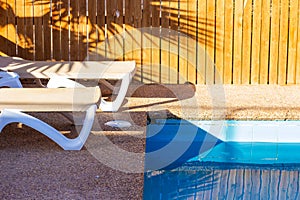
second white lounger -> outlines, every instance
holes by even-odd
[[[61,77],[78,80],[81,79],[94,79],[99,80],[115,92],[118,95],[114,101],[110,102],[103,100],[100,103],[99,108],[103,111],[118,111],[126,95],[128,87],[136,70],[136,66],[135,61],[76,61],[64,62],[54,61],[56,62],[48,61],[30,61],[15,57],[0,57],[0,69],[6,71],[16,72],[21,78],[31,78],[40,79],[57,77]],[[108,79],[120,80],[121,84],[118,90],[107,82],[103,80]]]

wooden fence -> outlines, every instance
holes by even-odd
[[[212,84],[216,83],[233,84],[300,84],[300,0],[170,0],[5,0],[0,0],[0,55],[17,56],[32,60],[77,60],[92,59],[105,60],[109,59],[136,60],[138,65],[137,79],[143,82],[180,83],[189,82],[199,84]]]

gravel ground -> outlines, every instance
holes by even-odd
[[[94,155],[93,149],[89,148],[92,143],[99,142],[96,146],[99,150],[105,149],[101,144],[101,138],[95,138],[95,132],[101,132],[102,136],[106,138],[121,149],[138,153],[141,161],[143,161],[144,151],[144,141],[143,137],[145,132],[146,117],[145,113],[140,113],[136,112],[131,114],[133,120],[135,117],[140,120],[132,127],[122,130],[110,128],[104,125],[105,122],[115,118],[111,114],[99,113],[97,115],[95,124],[85,147],[79,151],[65,151],[45,136],[23,125],[17,124],[12,124],[5,127],[0,136],[0,164],[1,168],[0,183],[0,199],[141,199],[143,190],[143,174],[123,172],[119,170],[129,166],[124,162],[125,167],[121,166],[113,168],[104,160]],[[70,137],[76,136],[76,130],[74,126],[60,114],[46,113],[34,113],[35,116],[46,121],[50,124]],[[139,167],[143,169],[143,162]]]
[[[0,163],[1,167],[0,184],[0,199],[141,199],[143,190],[143,163],[145,143],[145,135],[147,115],[149,119],[160,118],[207,119],[285,120],[300,119],[300,109],[298,102],[300,102],[300,86],[275,86],[270,85],[240,86],[227,85],[223,86],[205,86],[188,84],[178,85],[144,85],[132,84],[129,91],[128,96],[120,112],[116,113],[105,113],[98,111],[92,132],[84,148],[79,151],[64,151],[45,136],[21,124],[12,124],[4,128],[0,136]],[[75,137],[75,127],[59,113],[33,113],[39,118],[47,122],[70,137]],[[113,119],[122,119],[129,120],[134,126],[122,130],[105,126],[104,123]],[[119,152],[129,152],[129,156],[125,156]]]

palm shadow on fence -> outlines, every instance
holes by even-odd
[[[108,38],[112,36],[134,28],[147,27],[160,27],[180,32],[195,40],[200,44],[205,45],[210,48],[218,47],[218,42],[219,35],[216,31],[216,26],[213,22],[214,19],[210,19],[205,16],[200,16],[195,9],[187,8],[188,4],[194,1],[181,1],[181,8],[177,7],[174,0],[162,1],[160,6],[156,1],[149,0],[144,2],[144,9],[140,6],[142,1],[132,1],[130,4],[122,5],[122,0],[111,2],[111,5],[106,5],[104,0],[96,0],[87,2],[83,1],[70,2],[66,0],[56,0],[50,1],[38,0],[19,2],[15,2],[15,5],[8,4],[7,1],[0,0],[0,29],[4,30],[1,38],[1,42],[0,51],[9,56],[17,56],[31,60],[83,60],[87,58],[88,54],[92,52],[97,55],[97,60],[118,59],[127,59],[126,55],[120,58],[111,58],[107,57],[106,52],[99,52],[97,48],[105,43],[105,51],[116,44],[110,44]],[[115,4],[124,6],[124,14],[121,10],[119,18],[115,16],[115,10],[117,7]],[[141,65],[145,64],[141,56],[131,57],[137,61],[137,63]],[[185,44],[179,44],[185,51],[194,48]],[[124,37],[123,40],[114,40],[120,47],[124,47]],[[142,13],[136,17],[136,13]],[[160,59],[158,65],[162,64]],[[180,18],[177,17],[180,12]],[[125,54],[132,52],[123,52]],[[152,59],[151,62],[157,62]],[[168,41],[172,43],[172,39]],[[142,41],[134,41],[138,43]],[[94,3],[98,5],[91,5]]]

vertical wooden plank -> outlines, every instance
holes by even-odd
[[[289,183],[288,182],[288,172],[285,170],[281,170],[281,175],[279,177],[279,186],[278,184],[279,188],[278,186],[279,192],[278,196],[279,198],[277,199],[285,199],[287,198],[286,193]]]
[[[7,30],[7,40],[8,38],[7,45],[7,55],[12,56],[16,56],[16,44],[17,42],[16,37],[17,39],[16,30],[16,13],[15,0],[7,0],[7,17],[8,17],[7,21],[8,25]]]
[[[271,170],[262,170],[262,174],[264,174],[260,177],[262,178],[261,182],[262,180],[261,196],[267,197],[268,193],[268,188],[269,190],[270,185],[269,185],[271,177]]]
[[[278,179],[280,171],[281,170],[272,170],[270,173],[270,178],[268,184],[269,185],[268,190],[268,194],[267,198],[270,199],[274,199],[278,198]]]
[[[70,10],[74,8],[70,8],[69,0],[64,0],[62,1],[63,2],[59,1],[56,3],[61,3],[57,6],[57,14],[59,17],[57,20],[56,24],[57,30],[56,29],[57,35],[58,39],[59,38],[57,45],[58,46],[62,49],[57,51],[61,53],[60,57],[59,55],[56,56],[56,60],[62,60],[67,61],[71,59],[70,52],[70,37],[75,34],[74,31],[71,31],[70,21],[71,17]],[[74,35],[73,38],[75,38]]]
[[[179,78],[178,83],[182,84],[188,81],[188,62],[187,58],[188,52],[188,39],[186,35],[186,34],[188,31],[187,21],[188,15],[187,11],[188,9],[188,1],[178,1],[178,6],[179,26],[179,52]]]
[[[206,0],[198,0],[198,6],[197,4],[198,9],[197,14],[197,37],[197,84],[205,84],[206,82],[206,60],[207,58],[206,53],[207,55],[206,48],[206,22],[206,10],[207,12],[206,5]]]
[[[69,30],[68,30],[70,33],[70,60],[80,60],[79,57],[79,42],[80,44],[79,37],[80,34],[79,29],[79,2],[70,0],[70,23]]]
[[[136,62],[136,65],[139,70],[141,66],[141,52],[142,54],[141,47],[141,43],[142,39],[141,36],[141,32],[140,28],[142,27],[142,23],[141,21],[142,19],[141,0],[133,0],[132,5],[133,3],[134,14],[133,12],[134,22],[134,33],[133,38],[134,36],[133,43],[133,57]]]
[[[149,28],[150,27],[152,23],[151,14],[151,0],[144,0],[143,2],[142,21],[142,26],[146,28],[146,29],[142,31],[142,64],[141,68],[140,77],[141,82],[146,83],[150,83],[151,81],[151,74],[152,64],[151,66],[152,59],[151,40],[151,35]]]
[[[216,64],[215,83],[217,84],[221,84],[225,81],[223,79],[224,63],[224,59],[223,61],[224,55],[224,50],[223,52],[224,46],[224,27],[225,21],[224,23],[224,18],[225,12],[224,14],[225,8],[224,10],[225,5],[225,1],[223,0],[217,0],[216,16],[216,54],[215,56]]]
[[[206,26],[206,49],[207,53],[206,64],[206,84],[214,84],[214,75],[215,53],[215,0],[207,0],[207,4]]]
[[[7,55],[8,41],[7,36],[8,38],[8,30],[7,32],[8,27],[7,23],[8,17],[8,7],[6,3],[0,1],[0,56]]]
[[[60,3],[62,1],[58,0],[52,0],[53,7],[52,14],[52,18],[53,24],[52,22],[53,38],[53,59],[56,60],[62,60],[62,44],[61,37],[62,29],[61,18],[63,10]],[[66,48],[64,52],[67,50]]]
[[[252,185],[251,180],[251,169],[246,169],[244,173],[245,173],[244,178],[244,187],[245,185],[244,194],[244,199],[251,199],[251,183]]]
[[[44,36],[43,21],[43,13],[44,15],[43,8],[43,4],[39,2],[35,2],[34,5],[34,24],[35,30],[34,28],[35,42],[35,60],[44,60],[44,39],[43,34]]]
[[[123,1],[121,0],[118,0],[114,1],[106,1],[107,17],[107,30],[106,28],[108,41],[106,44],[107,44],[107,52],[106,54],[109,59],[117,60],[123,60],[124,56],[124,48],[128,48],[124,46],[124,38],[122,34],[123,30],[123,14],[122,10],[123,6]],[[129,41],[133,38],[129,36],[128,41]],[[126,10],[125,8],[125,12],[126,14]]]
[[[279,50],[278,52],[279,44],[279,26],[280,6],[280,2],[278,1],[272,1],[272,7],[271,26],[271,34],[270,38],[271,40],[270,47],[269,70],[269,84],[277,84],[278,82],[278,64]]]
[[[170,83],[170,48],[169,50],[170,42],[170,32],[169,28],[170,22],[169,24],[171,12],[170,7],[170,1],[168,0],[161,0],[161,20],[162,34],[160,44],[161,42],[161,82],[164,83]]]
[[[170,1],[170,23],[169,21],[170,29],[170,39],[169,58],[170,62],[169,73],[169,83],[171,84],[175,84],[179,83],[179,76],[180,71],[179,54],[180,52],[179,47],[180,43],[179,30],[179,19],[178,17],[180,12],[179,11],[179,5],[178,1]]]
[[[237,169],[236,171],[236,175],[235,184],[239,187],[236,187],[235,192],[234,200],[235,199],[240,199],[238,198],[243,197],[245,188],[244,184],[244,180],[245,176],[244,171],[243,169]]]
[[[259,196],[259,192],[261,185],[261,183],[259,178],[261,174],[261,170],[257,169],[252,169],[251,172],[251,199],[259,199],[260,195]]]
[[[83,60],[86,58],[87,54],[86,49],[87,51],[87,23],[86,8],[87,10],[86,4],[86,0],[79,0],[79,19],[78,23],[79,35],[79,51],[78,60]]]
[[[286,76],[287,62],[288,56],[287,56],[288,36],[288,15],[289,5],[289,1],[285,0],[282,0],[280,6],[280,24],[279,51],[278,70],[278,84],[282,85],[286,84]]]
[[[237,171],[236,169],[229,169],[230,177],[229,175],[228,182],[228,189],[227,187],[228,192],[226,196],[227,196],[227,199],[234,199],[235,189],[237,188],[233,187],[236,185],[236,181]]]
[[[196,16],[197,18],[196,12],[197,14],[197,1],[195,0],[188,0],[187,3],[187,11],[186,20],[187,32],[185,33],[187,38],[187,78],[188,82],[195,84],[196,82],[196,65],[197,67],[196,60],[196,29],[197,25],[196,23],[197,21]]]
[[[126,58],[124,59],[133,60],[133,50],[132,52],[133,46],[133,38],[131,34],[130,33],[133,30],[134,26],[135,17],[134,16],[133,0],[128,0],[126,1],[125,2],[125,26],[126,30],[129,34],[128,35],[125,40],[126,40],[125,44],[126,54]]]
[[[299,84],[300,82],[300,32],[299,34],[300,30],[300,15],[299,17],[300,13],[299,11],[300,9],[300,1],[298,4],[298,25],[297,40],[297,49],[296,64],[296,84]]]
[[[161,66],[160,59],[161,61],[160,54],[160,35],[158,34],[159,30],[161,17],[160,14],[160,1],[152,1],[150,2],[151,6],[151,18],[152,22],[151,23],[153,28],[152,32],[151,45],[152,52],[151,59],[152,57],[151,64],[151,76],[152,82],[160,83],[161,81],[160,72],[161,74]],[[171,5],[175,10],[175,12],[178,12],[178,9],[176,9],[176,6],[174,7]],[[177,2],[172,2],[176,5],[177,5]],[[177,42],[177,39],[174,39],[174,42]]]
[[[123,14],[122,9],[126,6],[122,4],[125,3],[126,5],[126,1],[121,0],[117,0],[116,3],[116,9],[119,10],[119,17],[115,16],[114,26],[115,30],[115,31],[118,36],[115,41],[120,44],[118,45],[120,46],[116,46],[116,52],[119,52],[116,58],[114,59],[121,60],[125,60],[126,51],[127,51],[125,44],[126,40],[125,35],[124,37],[125,26],[123,26],[124,21],[123,18]],[[137,26],[137,24],[136,24],[138,16],[135,16],[135,13],[136,15],[138,11],[134,10],[140,6],[139,0],[130,0],[133,1],[129,4],[132,8],[133,13],[130,14],[133,16],[133,27]],[[133,60],[135,60],[134,49],[134,44],[135,39],[139,40],[133,35],[131,35],[131,41],[132,46],[130,50],[132,51],[132,55]],[[137,68],[140,62],[137,62]]]
[[[26,46],[26,40],[25,35],[26,37],[25,26],[25,0],[21,0],[16,2],[17,5],[16,6],[17,26],[17,36],[18,34],[17,41],[17,56],[21,57],[22,58],[26,58],[26,54],[25,50]]]
[[[104,60],[106,56],[105,51],[106,51],[105,36],[106,38],[105,32],[106,34],[106,25],[105,4],[105,0],[96,0],[97,2],[97,13],[96,22],[97,20],[96,31],[97,36],[96,45],[96,50],[97,60]]]
[[[43,22],[44,36],[43,34],[44,42],[44,59],[42,60],[49,60],[53,59],[51,57],[52,52],[51,48],[52,44],[51,27],[51,18],[50,18],[52,14],[52,10],[50,6],[51,6],[50,2],[47,2],[43,4],[43,11],[44,13],[43,18]]]
[[[252,0],[244,0],[244,4],[243,21],[243,37],[242,56],[242,84],[249,84],[250,82],[250,74],[251,60],[250,62],[251,56],[251,44],[252,32],[251,28],[252,8]]]
[[[270,0],[263,0],[262,3],[262,16],[261,21],[262,19],[261,26],[261,37],[260,56],[260,79],[259,77],[260,82],[258,83],[263,84],[268,84],[269,82],[268,78],[269,68],[269,51],[270,45],[269,47],[270,41]]]
[[[219,194],[218,194],[221,189],[220,184],[220,183],[222,176],[221,170],[217,169],[213,169],[213,174],[212,174],[214,189],[213,187],[214,192],[211,195],[211,199],[217,199],[219,198]]]
[[[97,0],[97,18],[98,34],[99,37],[98,40],[100,42],[105,40],[105,17],[106,19],[105,12],[105,0]]]
[[[88,47],[88,54],[95,54],[96,50],[97,40],[97,6],[100,6],[98,5],[97,4],[97,0],[88,0],[88,38],[89,42]],[[89,60],[90,55],[88,55],[87,59]]]
[[[243,26],[242,21],[243,23],[243,10],[244,8],[243,1],[239,0],[241,1],[235,1],[234,18],[234,37],[233,35],[234,46],[233,55],[234,53],[233,64],[233,84],[241,84],[242,82],[242,40],[243,29],[242,31]]]
[[[224,83],[227,84],[231,84],[232,82],[232,58],[233,44],[232,46],[233,40],[233,1],[231,0],[225,0],[225,32],[224,51]]]
[[[34,43],[33,36],[34,38],[33,31],[33,9],[34,11],[33,2],[31,1],[25,1],[25,32],[26,44],[25,42],[26,53],[25,57],[30,60],[33,60],[34,58],[33,52],[34,50]]]
[[[214,176],[213,178],[214,174],[214,170],[208,170],[210,171],[206,171],[212,174],[206,178],[206,181],[205,181],[203,186],[208,188],[211,186],[209,185],[214,185]],[[214,193],[214,187],[211,187],[210,190],[204,190],[203,189],[201,196],[202,194],[201,199],[216,199],[212,197],[212,193]],[[187,176],[189,176],[189,172],[186,172]],[[181,190],[183,189],[181,188],[180,188]],[[181,197],[179,196],[178,196],[179,198]],[[196,173],[198,172],[193,172]],[[195,197],[194,199],[196,199]]]
[[[295,171],[289,171],[289,185],[287,193],[287,196],[292,199],[297,199],[297,195],[300,195],[298,194],[299,192],[299,171],[297,170],[293,170]]]
[[[261,28],[261,1],[263,0],[254,0],[253,9],[253,27],[252,42],[252,46],[251,65],[251,84],[257,84],[259,83],[260,63],[260,56]]]
[[[221,176],[220,174],[219,186],[217,187],[221,188],[218,192],[218,199],[226,199],[227,197],[227,193],[229,188],[228,187],[228,181],[230,174],[230,170],[222,169],[224,170],[220,170],[220,172]]]
[[[299,10],[298,9],[299,5],[298,4],[298,0],[290,0],[290,6],[289,29],[288,34],[289,32],[289,38],[288,45],[289,43],[288,52],[288,66],[287,73],[288,71],[287,78],[287,83],[290,84],[295,84],[296,82],[296,68],[297,44],[297,36],[299,27],[298,26],[297,22],[299,14]]]

